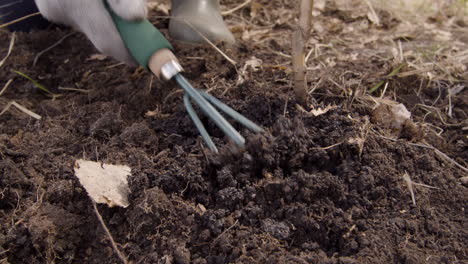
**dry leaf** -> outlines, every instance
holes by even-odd
[[[74,171],[81,184],[86,190],[89,196],[97,203],[105,203],[110,207],[119,206],[124,208],[128,206],[129,202],[127,197],[130,192],[128,185],[127,177],[131,174],[131,168],[123,165],[113,165],[90,161],[82,160],[80,159],[75,162]]]
[[[312,109],[310,112],[312,115],[317,116],[324,114],[333,109],[337,108],[337,106],[336,106],[329,105],[324,108],[322,108]]]
[[[372,97],[372,98],[376,104],[372,114],[374,122],[375,121],[397,130],[400,130],[405,122],[411,118],[411,114],[403,104],[396,102],[392,100],[376,98]]]
[[[250,16],[252,17],[256,17],[259,11],[259,10],[263,8],[263,5],[255,1],[253,1],[250,8],[251,12],[250,10]]]
[[[295,106],[301,111],[311,116],[315,116],[316,117],[326,113],[331,110],[337,108],[337,106],[333,105],[329,105],[323,108],[318,107],[320,108],[313,109],[310,111],[306,111],[302,106],[298,105]]]
[[[253,56],[248,60],[247,60],[243,68],[243,72],[246,72],[248,68],[251,68],[253,72],[257,72],[261,67],[263,63],[263,61],[262,60],[257,58],[254,56]]]
[[[348,143],[351,144],[355,144],[358,146],[359,152],[359,156],[361,156],[364,148],[364,144],[365,144],[370,127],[370,123],[368,118],[365,118],[365,121],[363,125],[360,130],[360,135],[356,137],[348,139]]]
[[[248,74],[249,67],[252,71],[253,72],[257,72],[261,67],[263,63],[263,61],[259,59],[254,56],[253,56],[248,60],[247,60],[241,70],[239,75],[238,76],[237,85],[244,83],[247,78],[248,80],[247,72]]]

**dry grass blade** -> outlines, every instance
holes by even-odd
[[[17,1],[5,4],[0,5],[0,9],[12,6],[20,2],[22,2],[21,0],[17,0]]]
[[[413,185],[419,186],[431,189],[435,189],[439,190],[440,188],[435,187],[428,185],[420,183],[413,182]]]
[[[336,143],[332,145],[325,147],[318,147],[312,148],[309,150],[327,150],[333,148],[342,144],[343,144],[343,142],[340,142]]]
[[[17,34],[13,33],[11,39],[9,47],[7,54],[0,62],[0,67],[4,66],[3,65],[6,61],[11,53],[13,49],[16,37],[16,35]]]
[[[72,91],[84,93],[89,93],[93,91],[94,90],[89,90],[76,88],[68,87],[58,87],[59,90],[70,91]]]
[[[4,95],[3,94],[7,89],[11,83],[12,83],[13,79],[10,79],[5,85],[0,92],[0,96]]]
[[[229,15],[237,11],[238,10],[239,10],[246,6],[252,2],[252,0],[248,0],[243,3],[237,6],[236,7],[226,11],[222,12],[223,17],[224,16]]]
[[[211,245],[215,245],[215,244],[218,240],[220,238],[230,230],[236,226],[238,224],[239,220],[236,220],[233,225],[232,225],[222,232],[219,236],[215,238],[211,244]]]
[[[4,28],[19,22],[34,16],[40,15],[40,12],[36,12],[36,13],[31,14],[14,20],[0,25],[0,29]]]
[[[218,52],[228,61],[233,65],[236,66],[237,62],[228,56],[212,42],[198,30],[188,21],[186,20],[182,20],[188,25],[196,32],[211,46]]]
[[[38,120],[39,120],[42,118],[41,116],[22,106],[14,101],[10,101],[0,113],[0,115],[2,115],[7,111],[9,110],[11,106],[14,106],[24,113]]]
[[[39,52],[35,57],[33,62],[33,66],[35,66],[37,62],[37,61],[40,57],[41,56],[45,53],[49,51],[54,48],[60,44],[67,38],[76,33],[74,32],[73,32],[66,35],[60,39],[55,43],[49,47]]]
[[[456,161],[451,158],[446,154],[439,150],[433,147],[432,148],[435,152],[437,154],[443,159],[451,163],[452,163],[467,173],[468,173],[468,168],[467,168],[460,164]]]
[[[413,187],[413,183],[411,179],[410,178],[410,177],[406,171],[403,176],[403,178],[405,181],[407,185],[410,192],[413,204],[414,205],[416,205],[416,203]]]
[[[372,4],[369,0],[365,0],[365,1],[369,8],[371,13],[371,16],[369,17],[371,21],[372,22],[377,25],[378,25],[382,24],[380,23],[380,19],[377,14]]]

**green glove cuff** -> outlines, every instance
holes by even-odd
[[[133,57],[139,64],[145,68],[148,68],[148,62],[151,56],[158,50],[168,48],[166,49],[174,50],[169,42],[160,31],[155,28],[147,19],[140,21],[132,22],[134,21],[127,21],[118,16],[109,6],[106,0],[103,1],[116,26],[124,43]]]

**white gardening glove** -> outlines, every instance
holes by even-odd
[[[103,0],[35,0],[36,3],[42,15],[49,20],[53,22],[71,26],[85,34],[99,51],[116,59],[127,63],[131,65],[137,65],[136,61],[133,59],[120,36],[116,27],[110,15],[106,9]],[[133,21],[145,19],[147,15],[147,9],[146,0],[107,0],[111,8],[116,14],[124,19]]]

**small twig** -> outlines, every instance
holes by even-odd
[[[3,94],[7,89],[11,83],[12,83],[13,79],[10,79],[5,85],[0,92],[0,96],[4,95]]]
[[[39,52],[35,57],[33,61],[33,66],[35,66],[39,57],[46,53],[47,52],[54,48],[60,44],[67,38],[76,33],[77,32],[71,32],[60,39],[55,43],[49,47]]]
[[[21,21],[37,15],[38,15],[42,14],[40,12],[36,12],[36,13],[31,14],[14,20],[0,25],[0,29],[12,25]]]
[[[224,17],[225,16],[229,15],[246,6],[250,3],[252,2],[252,0],[248,0],[243,3],[232,9],[225,11],[221,13]]]
[[[38,120],[40,120],[42,117],[39,115],[33,112],[22,106],[14,101],[10,101],[0,113],[0,115],[2,115],[7,111],[9,110],[11,106],[14,106],[24,113]]]
[[[97,216],[99,221],[106,233],[112,245],[118,256],[124,264],[128,264],[129,263],[125,255],[118,249],[117,245],[114,240],[102,217],[102,216],[99,212],[95,202],[93,200],[92,202],[96,216]]]
[[[14,33],[13,32],[12,37],[10,43],[9,48],[6,55],[0,62],[0,67],[4,66],[2,65],[4,64],[11,53],[14,46],[15,41],[16,37],[16,34]]]

